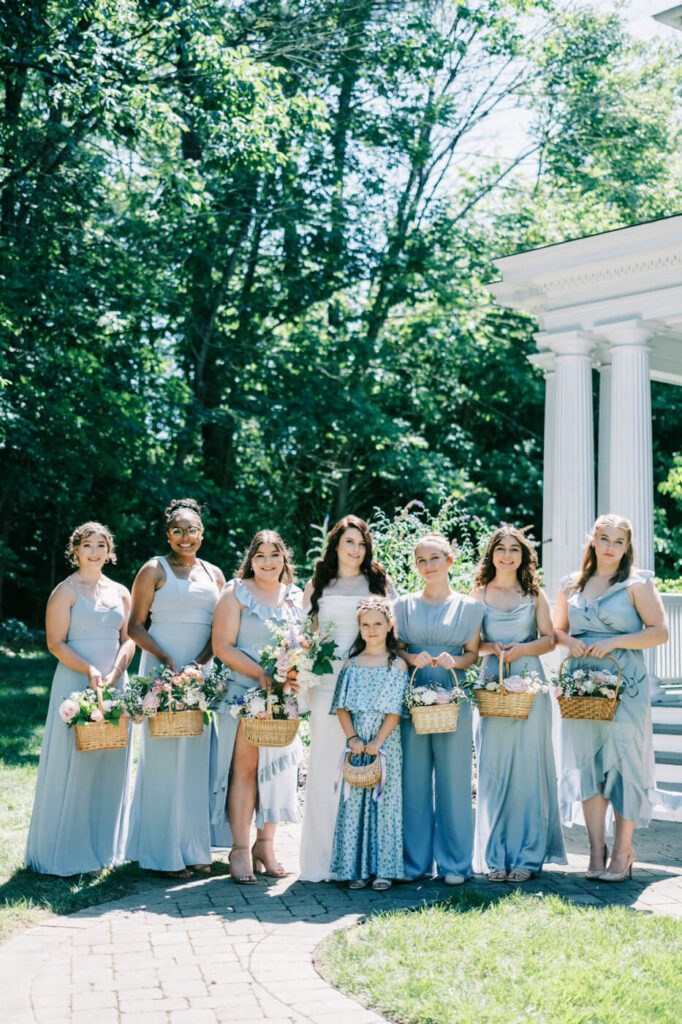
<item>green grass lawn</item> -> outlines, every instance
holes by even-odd
[[[678,1024],[682,1018],[682,921],[647,915],[616,906],[602,909],[579,907],[555,896],[542,896],[516,891],[504,896],[485,898],[474,893],[457,893],[448,903],[416,911],[382,914],[355,928],[332,935],[321,947],[318,965],[334,984],[395,1021],[424,1024]]]
[[[0,785],[3,798],[0,802],[0,942],[14,932],[40,922],[55,914],[68,914],[88,906],[125,896],[141,885],[148,885],[155,877],[133,865],[127,865],[94,877],[88,875],[65,878],[37,874],[24,867],[24,850],[33,801],[39,756],[55,660],[43,651],[25,650],[16,652],[0,645]],[[220,873],[228,869],[222,863],[214,863],[213,872]]]

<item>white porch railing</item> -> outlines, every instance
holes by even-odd
[[[667,643],[654,649],[654,673],[664,682],[682,684],[682,594],[663,593],[662,598],[668,620],[669,630],[669,639]]]

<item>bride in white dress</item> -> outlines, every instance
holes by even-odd
[[[323,557],[317,561],[313,577],[305,588],[303,604],[322,630],[332,623],[337,650],[333,673],[323,676],[305,691],[310,711],[310,753],[305,794],[300,863],[302,880],[316,882],[331,879],[330,865],[339,794],[334,792],[334,781],[345,743],[345,737],[336,715],[330,715],[330,707],[339,671],[357,634],[357,603],[371,593],[393,597],[393,589],[382,566],[373,557],[369,528],[363,519],[350,515],[340,520],[330,532]]]

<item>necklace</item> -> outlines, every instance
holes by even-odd
[[[334,589],[341,592],[349,592],[353,590],[357,583],[362,577],[362,572],[355,575],[346,577],[341,576],[337,576],[334,583]]]
[[[196,560],[191,563],[185,563],[181,561],[176,558],[174,553],[172,551],[171,554],[167,556],[169,561],[174,565],[181,569],[186,571],[191,572],[192,568],[196,565]]]

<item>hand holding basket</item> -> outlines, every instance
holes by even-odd
[[[618,677],[613,698],[588,696],[558,696],[557,698],[562,718],[595,721],[609,722],[613,720],[620,699],[618,695],[621,688],[622,678],[621,668],[617,660],[610,655],[604,656],[616,665]],[[557,684],[561,685],[563,667],[572,658],[570,654],[562,660],[559,668]]]
[[[416,734],[430,734],[455,732],[457,728],[459,709],[459,700],[455,702],[410,707],[410,713]],[[414,677],[419,670],[416,666],[411,673],[408,691],[408,705],[410,704],[414,689]],[[453,669],[447,669],[452,673],[454,687],[458,686],[458,679]]]
[[[504,685],[505,669],[508,676],[510,672],[510,664],[504,662],[501,655],[498,660],[499,689],[495,692],[483,689],[476,691],[476,699],[478,704],[479,714],[483,717],[503,717],[527,720],[536,695],[535,691],[517,692],[507,690]]]
[[[117,723],[104,720],[76,725],[74,729],[76,751],[81,752],[125,748],[128,742],[128,717],[121,717]],[[96,687],[97,703],[100,711],[104,717],[104,709],[102,699],[102,685]]]

